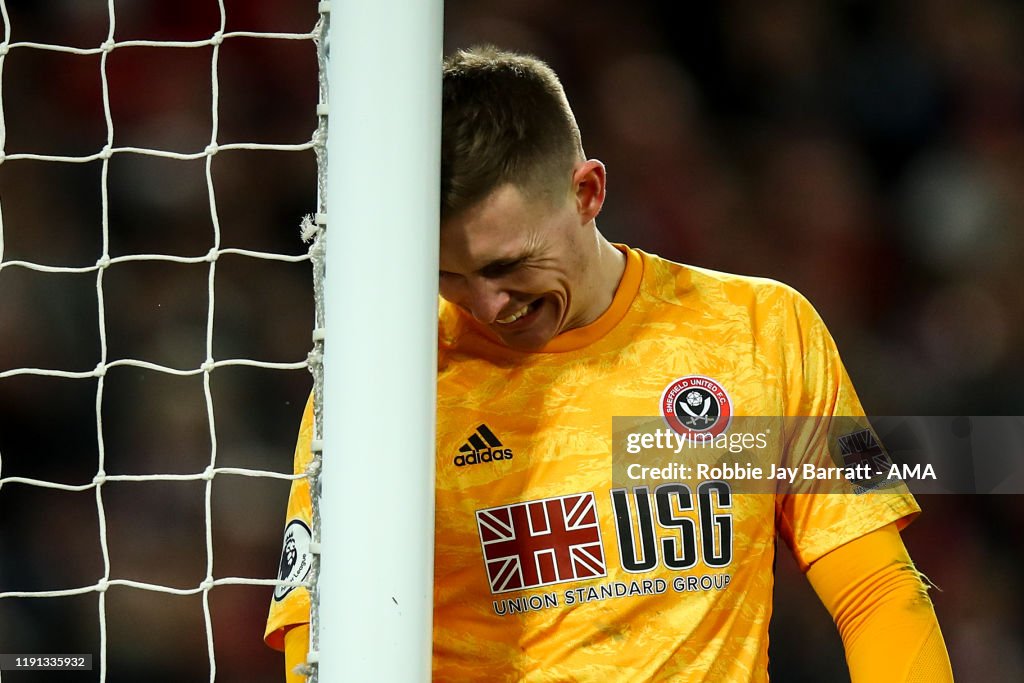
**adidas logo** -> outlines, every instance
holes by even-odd
[[[459,448],[459,453],[454,459],[454,465],[459,466],[474,465],[480,463],[513,458],[513,451],[509,448],[503,448],[503,444],[485,424],[480,424],[464,445]]]

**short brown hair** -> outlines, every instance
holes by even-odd
[[[558,77],[547,64],[533,56],[504,51],[491,46],[479,46],[457,52],[444,60],[441,172],[441,219],[449,217],[473,205],[501,185],[512,182],[529,197],[552,196],[568,190],[571,168],[575,162],[584,158],[579,129]]]

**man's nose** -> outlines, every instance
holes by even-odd
[[[492,324],[510,301],[510,295],[500,287],[494,280],[477,276],[457,278],[455,282],[441,283],[441,293],[443,297],[467,311],[478,321],[483,324]]]

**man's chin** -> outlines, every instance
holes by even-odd
[[[537,351],[541,349],[553,338],[549,335],[529,334],[501,334],[499,331],[498,335],[504,345],[514,350],[526,352]]]
[[[537,308],[529,313],[521,319],[507,326],[497,324],[490,326],[506,346],[519,351],[536,351],[544,347],[557,333],[557,329],[551,318],[551,303],[541,299]]]

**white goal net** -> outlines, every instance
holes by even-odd
[[[280,542],[296,427],[310,386],[308,354],[315,325],[309,254],[298,233],[301,217],[318,214],[319,112],[318,3],[271,0],[51,0],[0,0],[3,33],[0,45],[0,655],[92,655],[91,673],[41,673],[30,680],[169,681],[281,681],[281,658],[261,643]],[[27,680],[4,667],[0,680]]]

